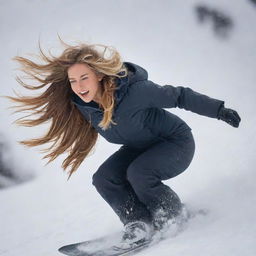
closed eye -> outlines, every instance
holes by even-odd
[[[85,77],[81,80],[85,80],[89,77]],[[70,83],[76,82],[74,81],[70,81]]]

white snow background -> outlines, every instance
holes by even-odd
[[[207,0],[203,1],[191,0],[184,1],[174,0],[170,1],[164,0],[153,1],[139,0],[122,1],[42,0],[0,0],[1,67],[1,95],[13,95],[13,89],[26,93],[15,80],[17,64],[10,59],[16,55],[28,56],[27,53],[38,53],[38,40],[40,36],[45,53],[49,49],[58,53],[62,49],[57,37],[57,32],[66,42],[84,41],[115,46],[125,60],[139,64],[148,71],[150,80],[162,85],[167,84],[189,87],[198,92],[225,101],[225,106],[236,110],[242,119],[239,128],[235,128],[220,120],[209,118],[181,109],[167,109],[185,120],[192,129],[196,144],[195,156],[189,168],[182,174],[172,180],[165,182],[177,192],[183,201],[195,209],[205,208],[209,211],[208,215],[193,219],[185,231],[173,238],[168,239],[153,247],[138,254],[143,255],[179,256],[183,255],[198,256],[252,256],[256,255],[256,210],[255,161],[256,137],[255,132],[256,88],[256,7],[248,0]],[[121,145],[111,144],[101,137],[98,142],[94,154],[88,157],[67,183],[67,176],[60,167],[63,157],[46,167],[38,148],[26,148],[18,144],[18,140],[30,138],[45,133],[45,127],[31,128],[17,127],[11,123],[20,115],[11,115],[10,102],[1,98],[0,131],[11,146],[13,152],[7,158],[9,163],[21,176],[30,172],[36,174],[36,178],[29,182],[0,191],[0,256],[32,256],[60,255],[57,249],[64,244],[95,238],[122,229],[121,223],[112,210],[99,195],[91,183],[91,177],[103,161],[118,149]],[[235,26],[226,40],[216,37],[209,22],[201,25],[197,22],[194,6],[201,3],[206,3],[211,7],[221,10],[233,19]]]

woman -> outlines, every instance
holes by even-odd
[[[93,148],[100,133],[109,143],[122,144],[120,148],[105,161],[101,165],[93,176],[93,184],[99,193],[112,208],[125,226],[123,240],[133,244],[150,238],[155,230],[161,230],[169,220],[178,216],[182,209],[182,204],[177,194],[168,186],[162,183],[163,180],[171,179],[186,170],[191,163],[195,150],[195,145],[191,129],[181,118],[163,109],[179,107],[201,115],[222,120],[235,127],[239,126],[240,118],[236,111],[224,107],[224,101],[214,99],[194,91],[187,87],[166,85],[161,86],[149,80],[147,71],[140,66],[130,62],[122,62],[119,53],[113,48],[100,45],[91,45],[83,43],[76,46],[65,45],[65,49],[59,57],[48,57],[43,53],[39,44],[41,57],[46,63],[38,64],[33,61],[17,55],[14,59],[22,65],[22,70],[40,84],[36,86],[27,85],[17,76],[17,81],[26,88],[32,90],[47,88],[44,92],[37,96],[26,97],[18,96],[9,98],[21,104],[19,110],[29,110],[38,117],[34,119],[24,119],[18,120],[19,125],[34,126],[50,121],[49,131],[40,138],[20,142],[28,146],[37,146],[47,143],[51,143],[46,156],[51,161],[64,152],[69,154],[61,166],[65,169],[70,168],[69,179]],[[105,51],[101,52],[96,47],[103,47]],[[105,56],[108,49],[111,56]]]

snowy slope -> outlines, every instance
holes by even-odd
[[[183,85],[214,98],[225,100],[225,106],[237,110],[242,119],[240,127],[236,129],[223,122],[179,109],[168,109],[188,122],[192,130],[196,143],[195,157],[187,171],[174,179],[166,182],[179,194],[183,201],[195,209],[204,208],[208,210],[208,215],[193,219],[185,231],[176,237],[165,240],[161,244],[139,254],[144,255],[178,256],[183,255],[198,256],[202,255],[241,256],[256,256],[256,222],[255,154],[256,146],[255,87],[256,35],[253,31],[256,21],[256,9],[250,1],[240,0],[233,1],[221,0],[190,1],[166,0],[153,1],[139,0],[124,1],[40,0],[0,1],[1,65],[1,94],[12,94],[12,88],[21,91],[14,78],[16,65],[10,59],[17,54],[24,55],[31,52],[37,53],[37,41],[40,35],[44,48],[59,51],[57,32],[68,42],[83,41],[113,45],[119,50],[125,60],[137,63],[148,70],[150,79],[159,84]],[[59,255],[56,249],[64,244],[97,237],[121,229],[121,224],[110,208],[97,193],[91,182],[92,175],[103,161],[120,147],[100,138],[95,153],[85,161],[69,182],[60,167],[62,158],[45,167],[38,149],[28,149],[22,147],[15,141],[44,133],[44,128],[20,128],[10,123],[19,116],[11,116],[8,103],[1,99],[0,119],[1,123],[0,131],[8,138],[13,148],[13,154],[9,160],[19,171],[21,165],[33,169],[39,176],[31,182],[0,191],[0,255],[7,256],[25,255],[30,256]],[[235,25],[229,38],[225,40],[216,37],[208,24],[198,25],[193,7],[199,3],[206,3],[210,6],[222,10],[233,19]]]

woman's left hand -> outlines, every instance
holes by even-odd
[[[217,118],[222,120],[226,122],[234,127],[239,127],[239,122],[240,124],[241,119],[237,112],[234,110],[227,108],[226,108],[223,106],[219,111],[218,113],[218,117]]]

